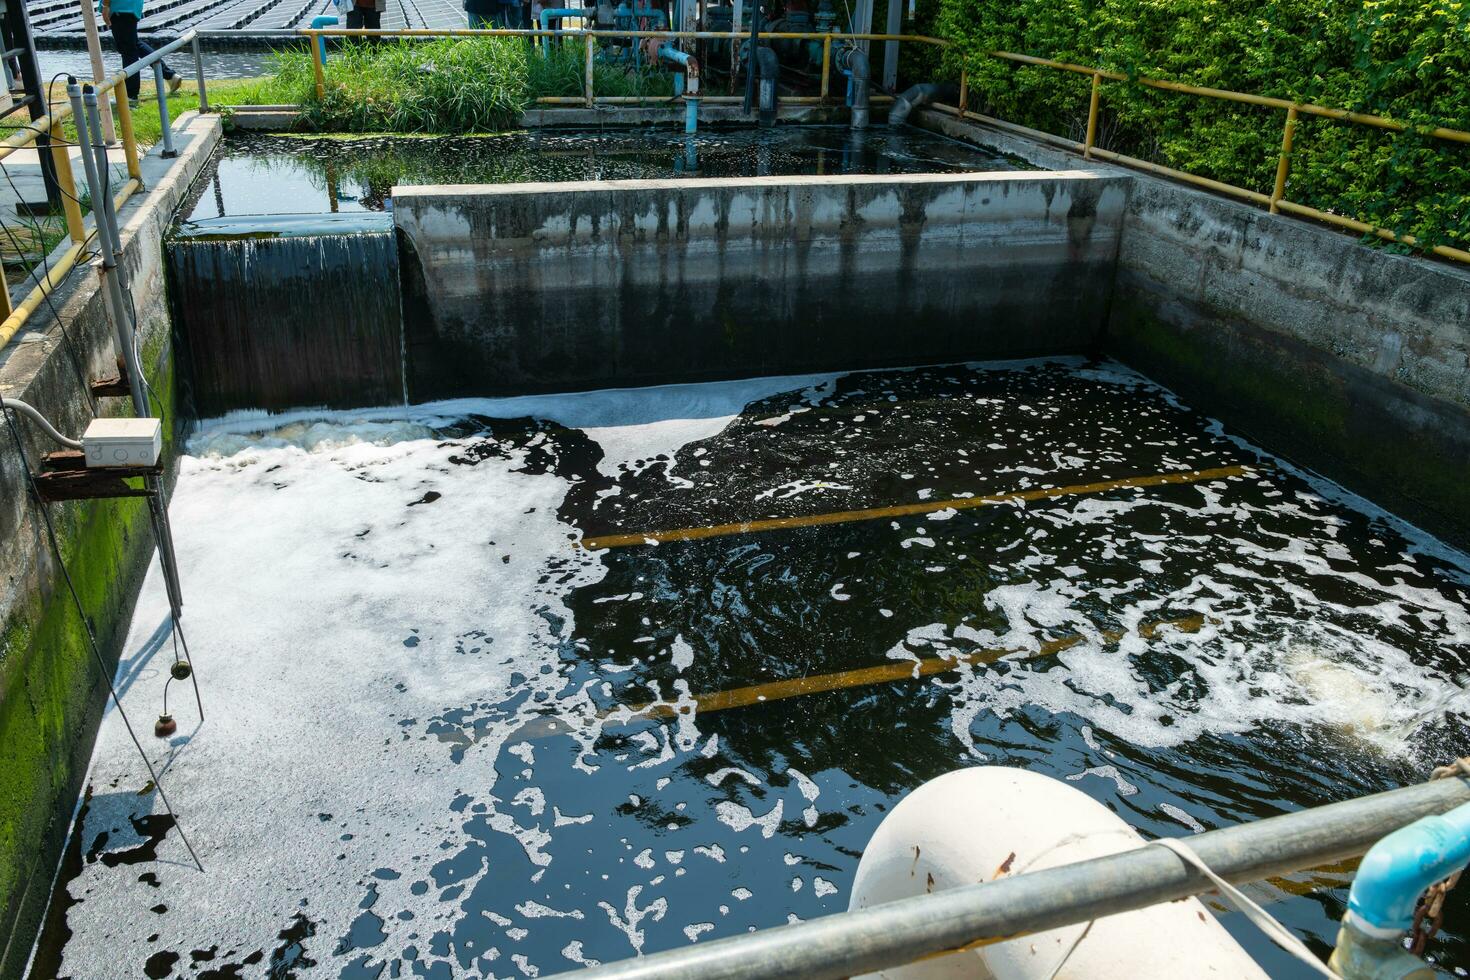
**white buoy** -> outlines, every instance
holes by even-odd
[[[1085,860],[1143,846],[1143,840],[1125,821],[1078,789],[1047,776],[1007,767],[976,767],[946,774],[909,793],[882,822],[862,856],[851,895],[850,910]],[[1267,975],[1228,934],[1199,900],[1190,898],[1062,928],[871,974],[891,980],[1089,980],[1200,977],[1265,979]]]

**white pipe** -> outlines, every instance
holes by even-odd
[[[105,68],[97,23],[96,13],[90,0],[84,0],[80,5],[87,48],[93,73],[93,83],[100,86],[108,80]],[[109,103],[103,103],[102,114],[104,142],[110,145],[117,142]]]
[[[0,409],[10,409],[28,417],[35,423],[53,440],[62,445],[79,450],[83,448],[81,442],[68,438],[57,431],[45,417],[36,409],[24,401],[0,397]]]

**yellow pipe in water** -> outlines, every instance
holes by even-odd
[[[1257,471],[1252,467],[1238,465],[1204,470],[1193,470],[1142,476],[1055,488],[1045,488],[992,495],[977,496],[803,516],[766,519],[701,527],[588,537],[579,542],[580,547],[589,550],[695,540],[792,528],[828,525],[934,513],[950,509],[959,510],[1002,504],[1019,503],[1098,493],[1118,489],[1184,484],[1245,476]]]
[[[1032,651],[1010,648],[987,648],[949,658],[931,657],[891,662],[865,668],[782,680],[693,696],[693,706],[686,703],[654,702],[628,706],[633,718],[670,718],[682,713],[720,711],[811,694],[913,679],[956,670],[963,666],[987,666],[1007,657],[1030,659],[1052,656],[1083,643],[1087,637],[1075,633],[1042,642]],[[1203,615],[1195,614],[1177,619],[1157,621],[1140,626],[1138,635],[1153,640],[1165,626],[1194,634],[1207,622]],[[1118,643],[1127,634],[1117,630],[1103,630],[1100,635],[1106,643]],[[599,712],[598,720],[607,720],[622,714],[622,707]]]

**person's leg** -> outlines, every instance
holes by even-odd
[[[381,29],[381,22],[382,12],[375,9],[367,9],[363,11],[364,27],[368,29],[377,30]]]
[[[146,57],[154,53],[154,49],[147,42],[136,35],[136,19],[134,19],[134,32],[136,54],[134,60]],[[175,73],[166,62],[161,62],[164,79],[171,79],[175,78]],[[148,69],[148,73],[151,77],[152,72]]]
[[[125,13],[114,13],[111,17],[111,30],[114,45],[125,67],[142,58],[138,50],[139,40],[137,34],[137,16]],[[126,81],[126,90],[129,100],[138,100],[140,83],[137,75],[130,75]]]
[[[364,29],[364,12],[361,8],[353,7],[347,12],[346,25],[346,29]]]

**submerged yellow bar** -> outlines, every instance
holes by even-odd
[[[1044,488],[993,495],[977,496],[783,518],[776,518],[692,528],[585,537],[580,543],[581,548],[589,550],[693,540],[790,528],[847,523],[939,512],[950,509],[960,510],[1007,503],[1026,502],[1097,493],[1118,489],[1184,484],[1244,476],[1254,471],[1252,467],[1239,465],[1202,470],[1193,470],[1134,477],[1054,488]]]
[[[693,709],[698,712],[718,711],[811,694],[918,678],[959,669],[964,665],[987,666],[1009,656],[1030,659],[1055,655],[1083,642],[1085,637],[1080,634],[1070,634],[1064,637],[1043,641],[1035,651],[1012,649],[985,649],[951,658],[935,657],[891,662],[871,667],[776,681],[695,696]],[[1142,625],[1139,634],[1147,638],[1155,637],[1161,628],[1170,627],[1186,632],[1198,632],[1205,623],[1205,616],[1197,615]],[[666,718],[690,710],[689,704],[658,703],[630,706],[635,717]],[[1108,629],[1100,634],[1109,643],[1119,642],[1126,633]],[[606,719],[621,709],[600,713],[600,718]]]

